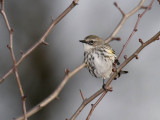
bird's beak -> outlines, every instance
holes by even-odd
[[[84,40],[78,40],[83,43],[88,43]]]

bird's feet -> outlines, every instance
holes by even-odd
[[[102,86],[102,88],[107,92],[108,91],[112,92],[113,90],[112,86],[107,86],[106,88],[104,83]]]

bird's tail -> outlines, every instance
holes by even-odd
[[[118,78],[123,74],[127,74],[128,72],[129,71],[125,71],[121,70],[117,75],[115,79],[114,77],[115,80]]]

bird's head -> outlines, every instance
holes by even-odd
[[[84,43],[84,47],[85,51],[87,51],[91,49],[96,47],[97,46],[104,44],[104,40],[101,38],[95,35],[90,35],[86,37],[85,38],[84,40],[80,40],[80,42]]]

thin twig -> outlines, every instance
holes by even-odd
[[[155,0],[152,0],[150,4],[148,6],[142,13],[143,14],[139,14],[138,17],[138,18],[135,25],[133,30],[125,44],[124,44],[122,49],[118,57],[116,58],[119,59],[126,48],[132,37],[135,33],[137,30],[138,25],[143,15],[149,10],[150,10],[151,7],[154,1]]]
[[[85,99],[83,93],[80,88],[80,94],[82,98],[83,102]]]
[[[128,58],[126,58],[124,62],[117,68],[117,72],[121,72],[119,71],[126,66],[132,59],[136,57],[136,55],[138,55],[141,51],[141,50],[153,42],[157,40],[158,40],[158,39],[160,35],[160,31],[150,39],[147,41],[142,45]],[[79,108],[77,110],[70,119],[71,120],[75,120],[77,116],[78,116],[85,106],[98,96],[104,92],[104,89],[102,88],[99,90],[91,96],[83,101]],[[114,79],[116,77],[117,73],[113,73],[113,74],[107,82],[104,87],[107,89],[108,87]]]
[[[92,104],[92,107],[86,119],[87,120],[89,120],[93,112],[96,107],[100,102],[106,94],[107,92],[108,91],[104,91],[102,95],[100,97],[96,102],[95,104]]]
[[[113,32],[105,41],[105,43],[109,43],[115,36],[119,31],[127,19],[140,9],[143,4],[145,1],[146,0],[141,0],[141,1],[137,7],[136,7],[132,10],[126,14],[123,13],[125,12],[122,12],[121,8],[120,10],[118,5],[117,2],[115,6],[119,9],[122,14],[122,19],[121,20]]]
[[[85,67],[85,64],[84,63],[77,68],[71,72],[70,72],[67,74],[65,76],[63,80],[54,92],[50,94],[51,95],[44,100],[29,111],[28,111],[26,115],[27,115],[28,118],[39,111],[40,110],[52,101],[57,98],[57,97],[62,90],[63,88],[66,84],[70,78],[83,68]],[[15,119],[16,120],[23,120],[24,118],[24,116],[21,116]]]
[[[37,47],[43,43],[45,43],[43,42],[47,39],[46,38],[53,29],[57,23],[59,23],[60,20],[64,18],[64,16],[65,16],[78,4],[78,0],[74,0],[71,4],[61,15],[57,17],[58,18],[54,20],[47,30],[43,35],[40,40],[36,43],[29,49],[27,49],[29,50],[25,52],[22,56],[17,62],[15,66],[17,67],[24,59],[34,51]],[[1,83],[13,72],[14,68],[12,68],[0,79],[0,83]]]
[[[9,50],[10,50],[13,62],[15,75],[16,75],[17,84],[18,84],[22,100],[22,106],[24,115],[24,119],[27,120],[26,114],[26,110],[25,97],[22,87],[20,80],[19,73],[18,75],[18,70],[16,66],[16,60],[15,55],[13,49],[13,29],[11,29],[9,22],[4,9],[4,1],[2,0],[1,3],[1,13],[4,18],[5,22],[6,22],[7,28],[9,32],[10,44],[8,46]]]

